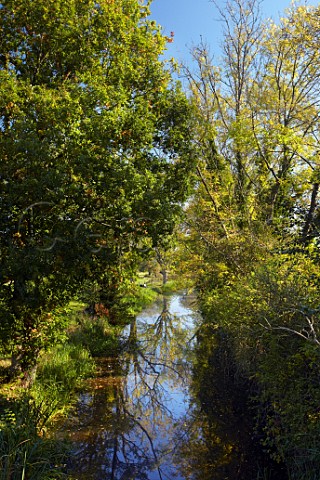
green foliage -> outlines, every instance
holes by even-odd
[[[241,0],[229,2],[225,9],[219,9],[224,28],[225,50],[220,65],[214,65],[207,45],[201,43],[193,52],[198,68],[197,74],[188,73],[194,104],[197,110],[197,130],[195,134],[202,148],[199,153],[198,174],[204,198],[211,204],[212,216],[215,220],[217,229],[223,229],[225,234],[233,233],[235,226],[251,226],[252,221],[261,220],[276,227],[280,235],[297,221],[297,213],[302,214],[301,223],[305,223],[313,186],[311,179],[317,169],[317,143],[310,132],[316,127],[319,110],[318,86],[319,68],[319,52],[312,41],[318,30],[318,8],[309,6],[294,6],[278,24],[261,21],[258,1]],[[302,128],[307,123],[309,128]]]
[[[237,0],[226,3],[226,9],[218,8],[224,27],[224,55],[220,66],[213,65],[207,45],[201,44],[193,51],[198,70],[194,75],[187,70],[195,113],[195,141],[199,146],[197,170],[198,182],[196,190],[186,209],[185,242],[187,254],[186,265],[194,271],[205,321],[226,334],[238,374],[253,381],[256,390],[253,400],[256,410],[257,430],[265,449],[275,461],[284,462],[290,479],[306,480],[319,478],[319,386],[320,318],[318,230],[319,221],[318,144],[313,132],[318,131],[319,103],[319,49],[314,44],[319,32],[319,7],[293,5],[277,25],[272,22],[262,24],[258,1]]]
[[[37,370],[37,374],[36,379],[31,388],[30,393],[34,399],[35,403],[42,412],[44,417],[50,417],[69,408],[74,400],[76,391],[81,387],[84,379],[90,376],[94,373],[94,364],[88,351],[83,345],[65,344],[57,346],[50,351],[42,358]]]
[[[0,10],[0,74],[1,86],[0,107],[1,205],[0,227],[1,233],[0,248],[1,264],[0,287],[1,341],[3,348],[13,354],[22,368],[26,369],[35,362],[38,354],[51,340],[46,329],[48,314],[70,301],[86,279],[100,283],[100,300],[108,309],[117,303],[122,293],[121,282],[129,279],[144,255],[144,240],[147,236],[153,245],[172,231],[183,202],[188,194],[193,163],[190,109],[189,101],[160,58],[167,41],[156,24],[148,19],[149,7],[136,0],[103,0],[99,3],[82,1],[4,0]],[[56,324],[52,331],[62,327]]]
[[[319,475],[319,465],[320,453],[318,407],[320,399],[320,391],[318,387],[320,350],[318,340],[320,328],[319,315],[319,283],[320,279],[317,262],[308,256],[297,254],[293,255],[285,255],[276,262],[272,261],[262,276],[258,275],[257,281],[259,289],[260,307],[256,312],[262,326],[267,329],[261,340],[264,350],[258,358],[257,380],[262,389],[259,395],[265,433],[265,445],[275,457],[285,461],[292,479],[315,478]],[[265,300],[261,305],[262,294]]]
[[[67,451],[66,446],[63,442],[50,439],[45,437],[43,433],[40,436],[39,424],[39,418],[42,418],[37,407],[26,397],[12,409],[7,408],[0,414],[0,479],[3,480],[55,480],[66,477],[63,474],[63,466],[66,456]]]
[[[255,405],[257,427],[264,447],[274,461],[285,462],[291,479],[316,478],[319,473],[318,468],[320,456],[318,407],[320,399],[319,376],[320,345],[318,341],[320,330],[319,297],[319,284],[320,280],[317,257],[313,258],[307,253],[295,253],[270,255],[264,263],[256,263],[254,269],[248,275],[237,278],[232,283],[226,278],[224,284],[214,282],[211,291],[207,287],[202,294],[202,306],[205,317],[215,328],[222,328],[230,338],[230,344],[238,372],[255,382],[256,392],[252,399]],[[215,266],[212,270],[215,277],[217,271]]]
[[[165,284],[161,286],[161,292],[164,294],[169,294],[177,291],[179,283],[175,280],[170,280],[165,283]]]
[[[131,306],[126,310],[129,316],[131,315],[135,315],[141,311],[144,308],[155,301],[158,295],[157,291],[153,288],[147,287],[146,288],[138,287],[129,298],[124,297],[123,301],[128,305]]]
[[[85,347],[90,353],[94,357],[114,355],[119,351],[119,337],[121,328],[110,325],[107,318],[105,317],[92,318],[84,316],[80,318],[79,326],[69,334],[69,342],[77,348]]]

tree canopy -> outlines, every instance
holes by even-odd
[[[195,67],[186,66],[184,71],[189,81],[190,95],[196,110],[194,141],[198,145],[197,187],[187,209],[186,250],[192,253],[189,264],[195,270],[201,308],[204,315],[203,330],[208,329],[211,337],[200,342],[208,353],[204,361],[209,376],[213,369],[210,349],[222,357],[219,339],[223,338],[223,352],[228,364],[227,380],[232,379],[236,386],[245,381],[254,405],[254,416],[262,445],[276,462],[283,462],[290,478],[299,480],[319,477],[319,424],[318,413],[319,395],[318,380],[320,322],[319,309],[319,158],[320,80],[318,39],[319,35],[319,7],[293,4],[277,23],[262,20],[259,0],[227,0],[222,7],[217,1],[224,33],[221,63],[216,63],[210,52],[210,47],[203,42],[193,49]]]
[[[167,41],[154,21],[149,19],[149,7],[137,0],[67,1],[18,0],[1,2],[0,7],[0,77],[1,227],[1,291],[2,341],[5,345],[14,337],[14,348],[23,344],[35,357],[38,344],[45,342],[49,322],[47,314],[68,300],[85,278],[96,278],[105,285],[117,289],[124,266],[129,267],[141,253],[146,236],[156,245],[161,236],[171,233],[181,204],[187,196],[193,162],[190,139],[190,105],[177,83],[172,80],[170,69],[160,58]]]

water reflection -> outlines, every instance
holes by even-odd
[[[180,296],[175,296],[156,303],[132,321],[124,331],[124,351],[120,358],[100,358],[98,376],[90,381],[87,392],[81,395],[76,417],[68,424],[69,436],[74,446],[74,453],[68,472],[72,478],[79,480],[253,480],[260,478],[266,480],[285,480],[285,474],[266,462],[257,441],[253,438],[250,414],[247,408],[248,385],[237,374],[229,344],[214,331],[202,331],[195,336],[200,319],[193,309],[193,299]]]
[[[189,404],[188,387],[191,370],[189,357],[195,314],[191,309],[184,306],[182,297],[173,297],[164,299],[132,321],[125,331],[125,351],[120,359],[104,359],[100,361],[100,373],[91,383],[89,393],[81,395],[77,416],[69,427],[70,437],[75,444],[74,455],[70,470],[79,479],[99,479],[122,480],[127,479],[144,480],[185,479],[179,472],[176,453],[185,439],[185,431],[181,429]]]
[[[234,351],[231,340],[225,332],[218,328],[209,325],[198,333],[193,366],[193,376],[190,385],[190,400],[192,407],[185,419],[185,425],[188,430],[188,440],[181,448],[181,469],[185,474],[185,478],[196,480],[286,480],[287,476],[284,468],[271,460],[260,444],[253,416],[253,407],[250,396],[252,386],[249,380],[241,374],[234,356]]]

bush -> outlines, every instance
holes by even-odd
[[[163,294],[169,294],[177,291],[178,287],[178,282],[174,280],[169,280],[168,282],[163,285],[161,289]]]
[[[276,254],[255,265],[255,269],[241,276],[236,276],[218,284],[213,280],[213,288],[206,288],[202,293],[202,307],[206,321],[217,327],[222,328],[230,338],[238,371],[255,381],[256,391],[254,398],[256,409],[257,427],[264,446],[274,460],[286,463],[290,480],[314,480],[320,476],[320,418],[319,414],[320,394],[319,384],[320,380],[319,366],[320,362],[320,295],[319,291],[320,277],[317,260],[306,254],[296,252],[292,254]]]
[[[140,312],[141,310],[155,301],[158,295],[158,293],[153,289],[148,287],[146,288],[140,287],[139,289],[131,300],[131,314],[134,315]]]

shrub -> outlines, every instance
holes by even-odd
[[[202,308],[207,322],[222,329],[229,336],[238,371],[255,381],[256,387],[255,402],[259,432],[263,436],[262,441],[265,448],[275,460],[285,462],[291,480],[313,480],[320,477],[320,418],[319,414],[320,392],[319,388],[320,338],[320,296],[319,292],[320,276],[317,260],[306,254],[296,252],[292,254],[272,254],[263,262],[257,263],[253,271],[217,284],[215,278],[211,289],[207,287],[202,293]]]

